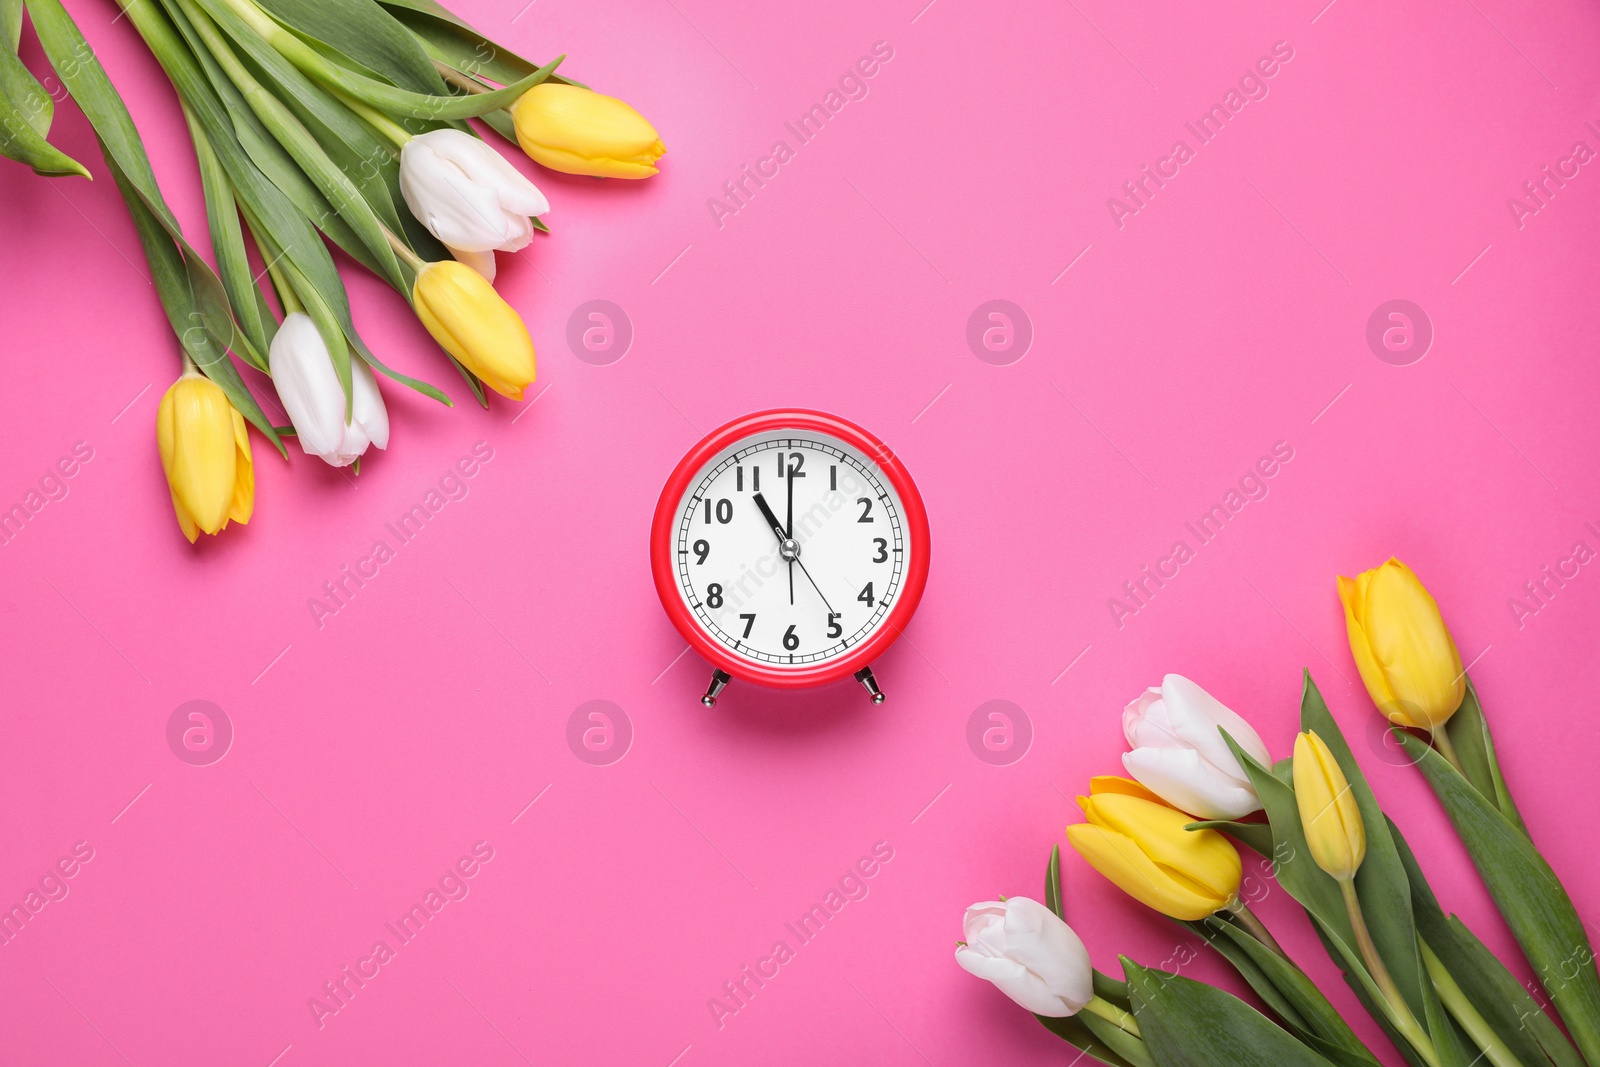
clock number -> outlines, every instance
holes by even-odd
[[[697,565],[703,565],[706,561],[709,555],[710,547],[708,542],[704,538],[694,541],[693,550],[697,557]]]
[[[877,554],[873,557],[872,562],[877,563],[882,563],[887,561],[887,540],[884,538],[872,538],[877,550]]]
[[[742,465],[736,465],[736,491],[744,492],[744,469]],[[752,468],[752,487],[755,492],[760,492],[760,468],[757,466]]]
[[[790,625],[785,632],[782,639],[783,647],[787,650],[792,651],[798,648],[800,643],[800,639],[795,633],[795,625]]]
[[[712,583],[707,587],[706,594],[706,602],[709,607],[713,609],[718,609],[722,607],[724,602],[722,585],[716,583]]]
[[[779,453],[779,473],[780,477],[794,478],[807,476],[802,470],[805,457],[801,452],[789,453],[787,465],[783,453]]]
[[[830,465],[830,483],[829,487],[830,491],[837,491],[837,465]]]
[[[740,614],[739,618],[745,621],[745,626],[742,635],[743,639],[748,639],[751,634],[756,617],[756,614]]]
[[[831,639],[836,639],[842,636],[842,626],[836,621],[843,616],[838,613],[829,613],[828,618],[828,629],[827,636]]]
[[[862,512],[858,519],[858,523],[871,523],[876,521],[871,515],[873,502],[871,498],[858,498],[856,502],[862,506]]]
[[[725,498],[715,502],[715,512],[716,520],[723,525],[731,522],[733,511],[731,501]],[[705,501],[705,524],[711,524],[713,511],[713,503],[708,497]]]
[[[875,605],[875,599],[873,591],[873,582],[868,582],[856,599],[860,602],[866,603],[869,607]]]

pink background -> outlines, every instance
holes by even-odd
[[[16,504],[81,440],[94,456],[0,553],[0,624],[6,739],[0,750],[0,904],[17,903],[80,840],[95,856],[0,954],[0,1063],[325,1063],[1064,1063],[1073,1053],[950,958],[964,905],[999,894],[1033,894],[1088,775],[1118,770],[1121,705],[1167,670],[1189,674],[1257,724],[1276,756],[1289,750],[1301,667],[1309,665],[1447,904],[1499,950],[1510,942],[1419,776],[1386,764],[1345,644],[1332,580],[1398,553],[1434,588],[1487,704],[1522,811],[1583,912],[1600,909],[1593,831],[1568,798],[1591,810],[1597,584],[1590,567],[1521,621],[1508,601],[1600,526],[1594,303],[1600,280],[1600,175],[1590,163],[1520,229],[1506,200],[1600,127],[1600,15],[1579,0],[1195,5],[895,3],[762,4],[457,0],[482,29],[642,108],[670,146],[661,177],[635,185],[533,173],[551,198],[554,235],[502,267],[502,289],[526,317],[541,356],[536,405],[448,410],[390,388],[393,446],[351,479],[297,453],[284,464],[257,438],[257,517],[191,549],[172,519],[154,445],[153,414],[178,362],[133,232],[76,107],[62,105],[52,137],[97,173],[93,184],[0,166],[5,338],[0,506]],[[877,668],[890,702],[871,710],[851,683],[796,695],[735,686],[713,712],[696,703],[709,672],[667,623],[650,584],[645,533],[661,482],[694,440],[736,414],[787,404],[833,410],[883,436],[910,466],[931,512],[934,564],[919,617]],[[197,177],[169,88],[109,2],[71,5],[132,107],[178,215],[202,233]],[[1069,913],[1103,969],[1121,952],[1160,965],[1194,939],[1116,892],[1070,853],[1063,862]],[[1278,40],[1294,58],[1142,211],[1116,226],[1105,201],[1155,161]],[[308,1005],[480,840],[495,850],[469,887],[320,1029]],[[1113,598],[1280,440],[1294,459],[1136,615],[1113,621]],[[413,542],[319,627],[307,601],[354,563],[479,440],[494,456]],[[350,267],[358,325],[384,357],[465,396],[398,298]],[[606,367],[580,362],[565,342],[568,315],[593,298],[620,304],[636,332],[627,356]],[[1367,317],[1395,297],[1424,307],[1436,336],[1421,362],[1394,367],[1367,348]],[[221,762],[191,767],[167,747],[168,717],[193,698],[220,704],[237,734]],[[1035,336],[1021,361],[993,367],[968,350],[967,316],[995,297],[1024,308]],[[589,766],[568,750],[568,716],[593,698],[624,708],[634,739],[620,762]],[[972,710],[996,698],[1024,708],[1034,740],[1019,762],[988,765],[966,743]],[[784,129],[880,40],[894,56],[810,144]],[[809,945],[784,930],[881,840],[894,857]],[[1361,1015],[1287,896],[1276,889],[1258,910],[1343,1008]],[[782,137],[796,157],[720,227],[707,202]],[[782,938],[796,955],[720,1029],[707,1002]],[[1221,977],[1204,955],[1186,973]]]

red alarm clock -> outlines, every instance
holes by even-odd
[[[712,680],[701,702],[710,707],[731,678],[782,688],[818,686],[854,675],[876,705],[885,700],[869,665],[903,633],[923,594],[929,563],[929,527],[921,495],[900,459],[874,435],[841,417],[809,410],[772,410],[737,418],[706,436],[677,464],[659,499],[651,529],[651,560],[656,589],[666,612],[689,645],[713,666]]]

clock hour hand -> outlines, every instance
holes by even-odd
[[[756,492],[753,497],[754,501],[758,507],[767,523],[774,533],[780,544],[780,548],[790,539],[784,526],[780,523],[761,492]]]
[[[753,498],[768,525],[773,531],[779,542],[780,557],[791,564],[798,563],[802,572],[821,598],[829,613],[833,614],[831,605],[799,557],[800,549],[799,543],[789,536],[783,525],[779,522],[762,494],[757,491]]]

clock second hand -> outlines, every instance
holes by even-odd
[[[780,556],[792,563],[798,563],[802,572],[822,600],[830,615],[835,614],[825,596],[800,559],[798,543],[788,536],[783,526],[777,519],[761,492],[756,492],[753,498],[767,523],[778,539],[780,548]]]

